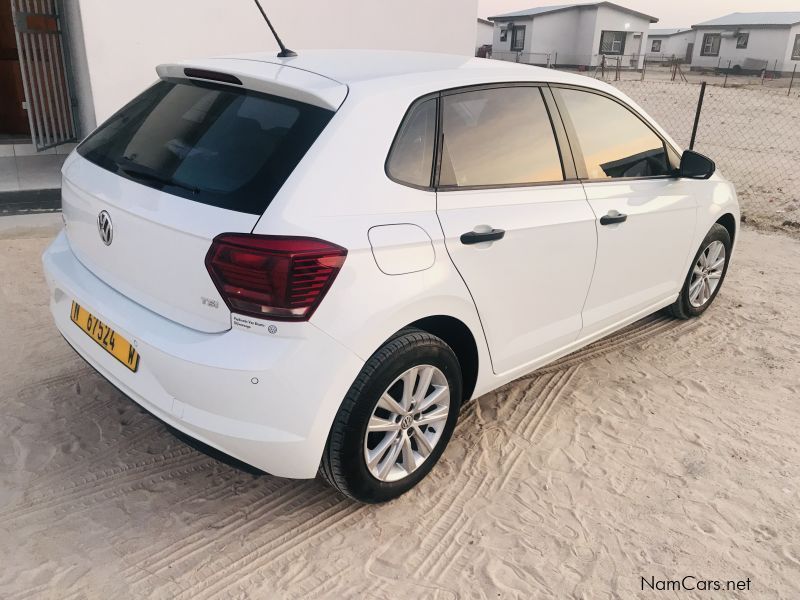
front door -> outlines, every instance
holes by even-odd
[[[591,335],[649,310],[674,298],[680,289],[696,225],[697,203],[691,191],[692,182],[679,180],[671,175],[678,161],[676,152],[631,109],[618,101],[602,94],[574,89],[554,89],[567,128],[571,135],[573,153],[584,183],[588,201],[595,215],[598,239],[596,267],[583,312],[583,335]]]
[[[532,364],[575,340],[581,330],[581,311],[590,283],[595,260],[596,236],[593,213],[578,181],[565,182],[565,174],[545,99],[550,92],[535,86],[515,86],[463,91],[442,96],[443,141],[437,207],[448,251],[474,300],[488,341],[494,372],[501,373]]]
[[[0,136],[29,136],[28,118],[23,107],[25,100],[21,69],[14,30],[10,3],[6,1],[0,1]]]

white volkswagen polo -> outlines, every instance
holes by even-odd
[[[383,502],[409,490],[435,466],[453,432],[462,404],[664,307],[680,318],[695,317],[709,308],[724,278],[738,230],[739,212],[734,187],[715,171],[713,161],[680,147],[633,102],[611,86],[577,75],[495,61],[423,53],[320,51],[289,58],[250,55],[159,66],[159,80],[92,133],[67,160],[63,169],[63,229],[43,257],[55,323],[70,345],[116,387],[163,421],[213,447],[277,476],[310,479],[319,473],[340,492],[364,502]]]

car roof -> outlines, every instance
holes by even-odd
[[[213,59],[219,69],[220,60],[260,62],[290,67],[314,73],[351,87],[366,83],[379,81],[383,84],[401,87],[405,84],[420,82],[429,79],[437,82],[436,89],[444,89],[453,85],[466,85],[465,80],[476,84],[500,81],[532,81],[588,85],[586,78],[553,70],[508,62],[450,54],[423,52],[380,50],[298,50],[298,57],[278,58],[275,52],[243,54]]]

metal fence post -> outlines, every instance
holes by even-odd
[[[645,79],[646,70],[647,62],[647,55],[646,52],[644,58],[643,62],[641,80],[644,81]]]
[[[691,137],[689,149],[693,150],[695,145],[696,137],[698,129],[701,112],[703,104],[706,87],[706,83],[704,80],[701,85],[700,93],[697,106]]]
[[[556,69],[557,67],[558,53],[556,52],[554,53],[553,68]]]
[[[725,76],[723,84],[723,88],[725,88],[727,83],[728,75],[728,74],[730,71],[730,69],[732,61],[730,59],[729,61],[728,68],[726,69]]]
[[[797,64],[795,64],[794,67],[791,77],[787,94],[787,96],[790,96],[795,76],[797,69]]]

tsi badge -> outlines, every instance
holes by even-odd
[[[110,215],[106,210],[102,210],[98,216],[97,223],[99,234],[105,245],[109,246],[113,240],[113,227]]]

